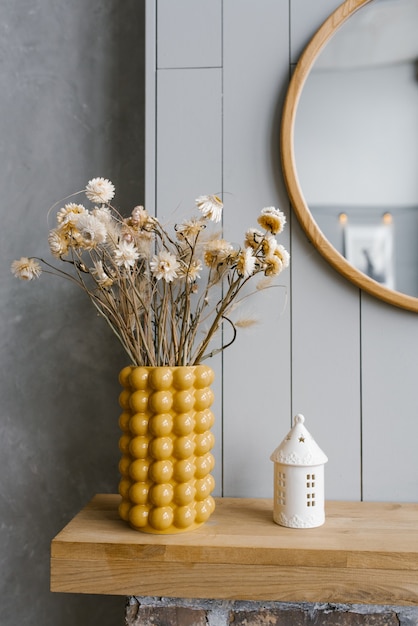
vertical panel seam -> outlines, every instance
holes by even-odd
[[[363,355],[362,326],[362,293],[360,289],[359,294],[359,357],[360,361],[359,370],[360,379],[359,384],[360,390],[359,388],[360,396],[359,400],[360,408],[360,498],[362,502],[364,498],[364,471],[363,448]]]
[[[291,53],[291,0],[288,0],[288,29],[289,43],[288,48],[289,68],[289,79],[290,81],[291,71],[292,58]]]
[[[154,33],[155,40],[154,63],[155,89],[155,132],[154,140],[155,144],[154,165],[155,176],[154,177],[154,209],[155,217],[157,217],[158,209],[158,200],[157,195],[158,185],[157,187],[158,170],[157,166],[158,160],[158,146],[157,142],[158,138],[158,71],[157,73],[158,65],[158,0],[155,0],[155,35]]]
[[[221,101],[221,126],[220,130],[221,136],[221,143],[220,148],[221,152],[220,156],[221,160],[221,194],[222,200],[224,195],[224,4],[223,0],[221,0],[221,6],[220,24],[221,34],[220,40],[221,50],[221,91],[220,95]],[[224,458],[224,452],[225,448],[224,443],[224,353],[222,350],[221,357],[221,432],[222,439],[221,444],[221,495],[224,496],[224,471],[225,467]],[[223,344],[223,325],[222,327],[222,346]]]
[[[292,287],[293,283],[293,278],[292,263],[290,263],[289,271],[290,275],[289,277],[290,285],[289,303],[290,309],[289,331],[290,335],[289,340],[290,376],[290,425],[292,425],[293,407],[293,326],[293,296],[292,298],[293,291]],[[288,62],[289,66],[288,71],[288,86],[291,78],[291,0],[288,0],[288,37],[289,41],[288,50]],[[294,218],[290,201],[288,201],[290,231],[289,236],[289,251],[292,256],[292,242],[293,220]]]
[[[156,64],[157,42],[156,13],[156,4],[157,0],[147,0],[145,10],[145,39],[146,45],[145,50],[146,56],[145,79],[145,152],[146,156],[145,163],[145,203],[148,210],[155,214],[157,181],[156,180],[157,150],[157,85]]]

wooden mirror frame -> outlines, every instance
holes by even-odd
[[[295,161],[294,142],[294,129],[298,103],[306,80],[316,59],[321,51],[335,33],[352,14],[373,0],[346,0],[343,4],[334,11],[318,30],[300,57],[290,82],[285,101],[282,114],[280,144],[282,168],[285,182],[292,206],[303,229],[309,240],[326,260],[342,275],[361,289],[382,300],[398,307],[413,311],[418,312],[418,298],[392,290],[375,281],[349,263],[346,258],[339,253],[323,234],[310,211],[299,183]]]

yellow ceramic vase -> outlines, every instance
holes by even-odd
[[[211,453],[215,438],[210,430],[215,418],[210,408],[213,402],[213,393],[210,386],[214,378],[213,370],[206,365],[171,367],[126,367],[120,373],[120,382],[123,388],[119,401],[123,411],[118,422],[123,433],[120,439],[120,448],[122,455],[119,466],[121,477],[118,490],[122,498],[119,510],[119,515],[135,529],[151,533],[167,534],[193,530],[208,520],[216,505],[211,495],[216,483],[211,473],[214,466],[214,458]]]

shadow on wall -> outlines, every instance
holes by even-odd
[[[0,480],[0,621],[2,625],[82,626],[123,624],[125,598],[58,594],[49,592],[49,555],[51,539],[96,492],[116,492],[118,479],[118,397],[120,390],[116,375],[126,363],[124,352],[102,318],[98,318],[85,295],[66,282],[44,275],[35,283],[24,284],[14,279],[9,269],[12,259],[36,254],[50,260],[46,236],[54,221],[47,222],[47,210],[55,201],[83,187],[94,175],[112,179],[117,189],[115,203],[124,215],[143,202],[144,158],[144,3],[136,0],[99,0],[66,2],[62,0],[22,0],[18,7],[14,0],[4,0],[0,10],[0,132],[2,136],[0,178],[2,191],[0,245],[0,359],[0,390],[2,401],[0,425],[0,453],[3,465]]]

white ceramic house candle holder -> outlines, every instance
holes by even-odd
[[[274,464],[274,495],[273,518],[276,523],[283,526],[294,528],[312,528],[322,525],[325,521],[324,498],[324,464],[329,460],[304,426],[305,417],[299,414],[294,417],[294,425],[284,440],[275,450],[270,457]]]

